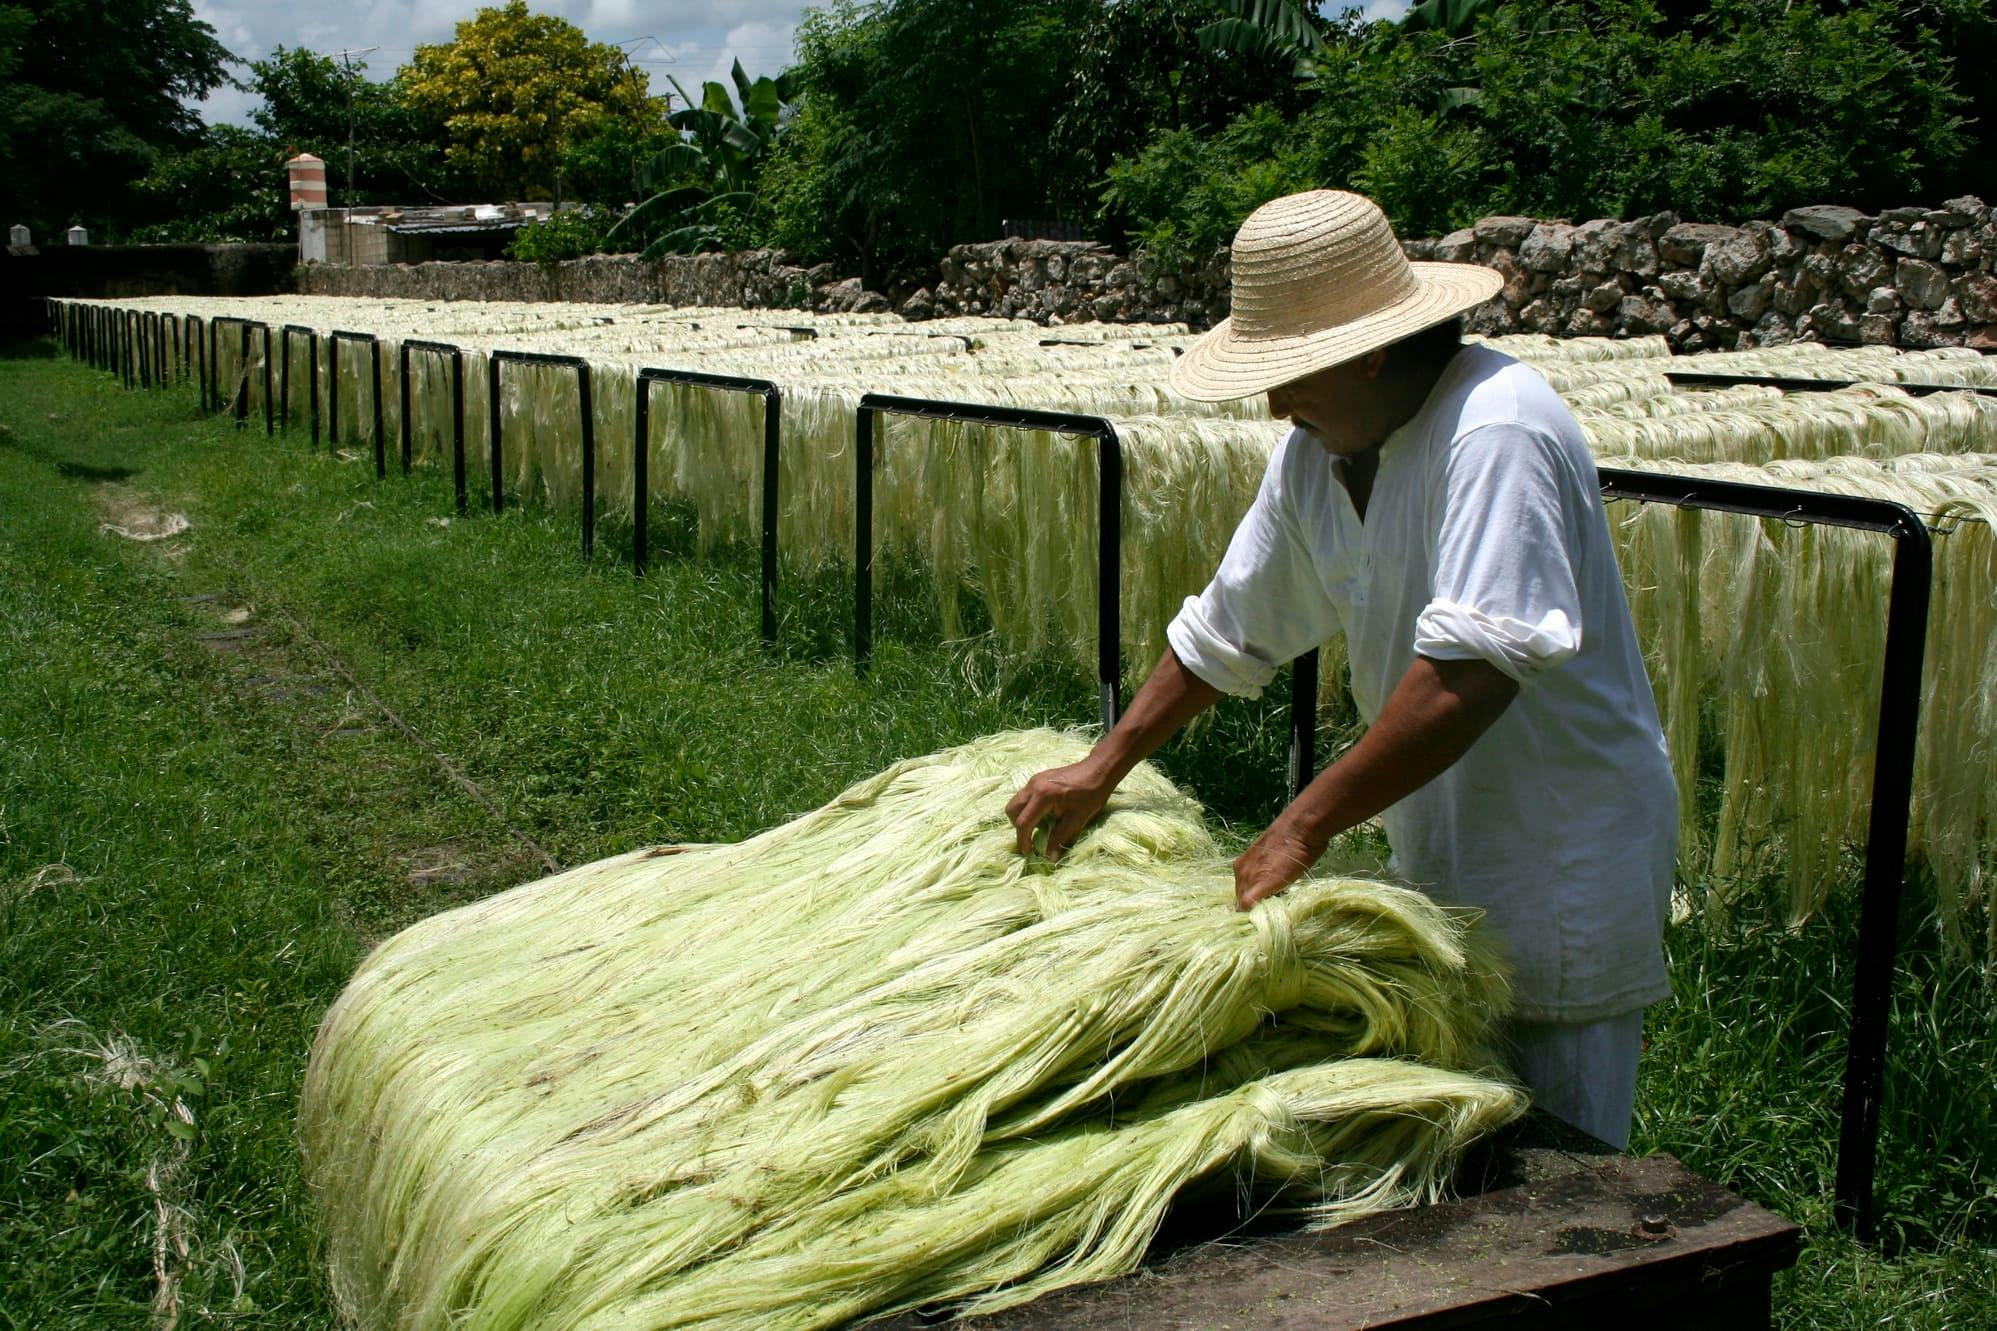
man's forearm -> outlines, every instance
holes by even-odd
[[[1363,737],[1320,774],[1279,819],[1293,836],[1321,851],[1332,837],[1374,815],[1427,784],[1461,757],[1516,697],[1518,685],[1484,661],[1440,661],[1418,656]]]
[[[1189,670],[1169,647],[1114,728],[1097,743],[1088,760],[1097,766],[1112,787],[1188,722],[1219,700],[1221,692]]]

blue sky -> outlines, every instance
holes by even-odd
[[[591,39],[625,45],[660,94],[669,91],[668,74],[690,89],[709,78],[726,82],[731,63],[738,58],[751,77],[777,73],[790,62],[794,29],[807,6],[804,0],[529,0],[535,10],[559,15],[582,28]],[[372,78],[386,78],[409,59],[417,45],[451,40],[455,25],[494,0],[353,0],[337,5],[323,0],[192,0],[196,15],[213,26],[224,47],[245,60],[262,59],[278,46],[307,48],[325,54],[378,48],[362,57]],[[256,98],[250,93],[224,87],[202,104],[203,116],[212,123],[245,123]],[[1398,19],[1406,10],[1409,0],[1353,0],[1369,17]]]
[[[727,70],[738,57],[751,77],[778,72],[790,62],[793,31],[807,4],[797,0],[529,0],[535,11],[555,14],[581,27],[592,40],[623,44],[651,78],[655,92],[669,92],[668,74],[690,89],[707,78],[727,81]],[[363,57],[371,77],[384,79],[410,58],[416,45],[450,41],[456,24],[496,0],[353,0],[341,5],[320,0],[192,0],[196,16],[213,26],[222,45],[244,60],[263,58],[280,45],[334,55],[344,49],[379,48]],[[212,123],[244,123],[257,99],[250,93],[224,87],[202,103],[203,116]]]

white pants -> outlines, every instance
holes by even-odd
[[[1537,1107],[1621,1150],[1628,1146],[1643,1028],[1642,1009],[1593,1022],[1511,1022],[1505,1035],[1511,1066],[1530,1091]]]

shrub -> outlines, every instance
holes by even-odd
[[[605,235],[614,219],[596,208],[586,206],[559,211],[547,220],[522,227],[505,250],[507,257],[517,261],[550,264],[603,252]]]

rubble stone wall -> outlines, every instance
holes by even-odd
[[[1513,217],[1485,218],[1472,228],[1408,247],[1418,257],[1482,262],[1505,274],[1505,290],[1470,320],[1479,331],[1591,335],[1667,334],[1680,351],[1779,344],[1797,340],[1923,348],[1968,345],[1997,350],[1997,219],[1982,201],[1968,196],[1935,208],[1901,207],[1872,217],[1841,206],[1792,209],[1778,221],[1729,226],[1681,221],[1670,213],[1625,222],[1601,220],[1574,225]]]
[[[884,311],[890,307],[882,294],[862,290],[858,278],[841,278],[831,264],[808,268],[792,264],[781,250],[758,250],[644,261],[632,255],[597,256],[550,264],[498,261],[340,267],[315,264],[299,269],[299,291],[318,295],[470,301],[553,301],[807,309],[818,312]]]
[[[1502,293],[1469,316],[1472,331],[1604,336],[1665,334],[1681,352],[1813,341],[1922,348],[1961,345],[1997,351],[1997,213],[1968,196],[1934,208],[1906,207],[1872,216],[1832,204],[1794,209],[1780,219],[1733,226],[1683,221],[1669,213],[1631,220],[1566,221],[1494,216],[1447,236],[1406,243],[1413,259],[1485,263],[1505,276]],[[973,314],[1028,319],[1051,325],[1089,321],[1182,322],[1204,329],[1228,314],[1228,256],[1219,252],[1192,273],[1160,271],[1148,258],[1126,258],[1098,243],[1012,239],[954,247],[940,262],[934,281],[911,292],[872,292],[828,265],[806,268],[773,249],[642,262],[631,256],[597,257],[553,265],[447,263],[301,271],[300,289],[309,293],[463,300],[566,300],[785,308],[832,312],[896,310],[914,320]]]

